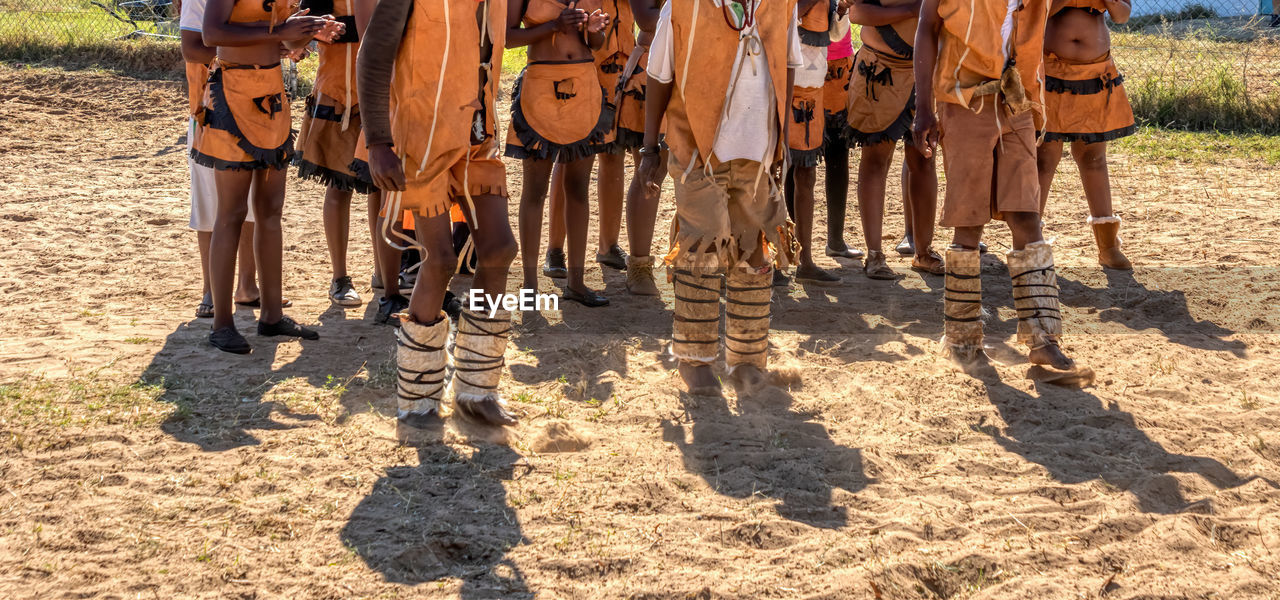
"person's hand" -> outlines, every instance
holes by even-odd
[[[855,0],[839,0],[837,4],[837,15],[842,18],[848,14],[848,12],[854,1]]]
[[[586,31],[589,33],[597,33],[603,31],[611,21],[611,16],[599,9],[589,15],[586,25]]]
[[[588,16],[586,12],[580,9],[576,8],[576,2],[571,2],[569,7],[563,10],[558,18],[554,21],[555,25],[555,30],[566,35],[576,35],[588,21]]]
[[[295,13],[276,29],[280,39],[287,42],[308,40],[314,37],[322,31],[326,25],[326,20],[321,17],[308,16],[310,9],[304,9]]]
[[[642,186],[642,192],[647,196],[653,194],[659,193],[661,186],[661,157],[659,153],[645,153],[642,156],[634,176],[636,180],[640,182]]]
[[[931,109],[917,105],[913,127],[913,145],[927,158],[932,158],[938,145],[939,129],[936,117]]]
[[[343,35],[345,31],[345,24],[337,20],[331,15],[326,15],[322,17],[327,20],[324,28],[320,33],[315,36],[315,39],[323,43],[329,44]]]
[[[369,163],[371,176],[376,187],[384,191],[405,191],[405,177],[402,162],[389,144],[378,144],[369,147]]]
[[[309,56],[311,51],[309,45],[294,49],[289,48],[282,43],[280,46],[280,54],[281,58],[289,59],[294,62],[299,62],[305,59]]]

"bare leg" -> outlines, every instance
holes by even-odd
[[[914,191],[911,185],[911,166],[910,161],[904,159],[901,171],[901,186],[903,203],[904,225],[904,240],[911,241],[914,249],[913,222],[914,217],[912,208],[914,199],[913,197]],[[935,170],[933,178],[936,184],[936,170]],[[936,185],[935,186],[934,195],[936,205]],[[910,149],[910,143],[905,146]]]
[[[255,173],[250,171],[217,170],[215,174],[218,202],[214,225],[210,235],[209,259],[210,288],[213,296],[214,312],[213,330],[234,326],[233,290],[237,255],[244,221],[248,211],[248,197]]]
[[[953,235],[952,246],[958,248],[969,250],[977,250],[981,241],[984,226],[974,226],[972,227],[955,227]]]
[[[367,221],[374,261],[374,270],[381,280],[382,274],[381,263],[383,251],[380,246],[384,243],[380,240],[379,229],[380,224],[379,215],[381,207],[381,191],[374,189],[366,196],[367,206]],[[383,279],[384,287],[387,282]]]
[[[589,157],[564,165],[565,199],[565,221],[568,237],[567,257],[568,273],[567,289],[584,295],[593,295],[584,282],[586,243],[590,207],[588,199],[591,167],[593,159]]]
[[[863,147],[859,169],[858,190],[859,210],[868,252],[882,252],[882,243],[884,204],[887,177],[895,147],[894,143],[887,142]]]
[[[905,146],[904,173],[910,174],[903,188],[904,196],[910,200],[905,207],[909,233],[914,241],[914,263],[921,266],[932,265],[938,261],[933,255],[932,248],[935,226],[938,182],[935,160],[931,157],[927,158],[910,143]]]
[[[597,190],[599,207],[599,246],[598,253],[603,254],[607,253],[611,247],[618,244],[621,230],[624,195],[625,154],[599,153],[598,157],[599,165]]]
[[[523,160],[523,182],[518,221],[523,277],[522,288],[537,290],[539,260],[543,214],[547,191],[554,164],[549,160]]]
[[[396,220],[389,226],[394,230],[404,232],[400,226],[400,215],[393,215],[378,218],[378,230],[375,236],[378,256],[376,261],[384,287],[384,296],[389,297],[400,295],[399,289],[399,279],[402,256],[402,251],[390,245],[382,235],[381,224],[386,219],[392,219]],[[404,241],[399,239],[399,245],[403,245]]]
[[[477,259],[477,269],[473,280],[476,287],[482,289],[489,295],[505,294],[510,266],[517,254],[517,244],[509,226],[507,198],[486,195],[473,197],[476,210],[476,219],[487,225],[483,227],[473,221],[470,213],[466,213],[473,235]]]
[[[634,257],[648,257],[652,251],[652,244],[656,226],[656,220],[661,193],[660,186],[666,175],[668,154],[664,151],[659,159],[657,178],[659,190],[646,190],[646,183],[633,178],[628,190],[626,212],[629,248]]]
[[[562,164],[555,164],[551,172],[550,191],[550,209],[548,239],[548,250],[557,249],[563,250],[566,235],[565,224],[565,202],[564,172],[566,165]]]
[[[323,225],[332,268],[332,280],[347,276],[347,255],[349,235],[350,206],[353,192],[338,189],[331,186],[326,189],[323,207]]]
[[[238,301],[251,301],[259,299],[260,293],[256,277],[257,276],[256,267],[257,263],[254,251],[254,224],[246,220],[242,227],[239,242],[238,252],[239,260],[239,270],[234,298]]]
[[[1103,142],[1087,144],[1080,142],[1073,142],[1071,148],[1073,157],[1079,169],[1091,217],[1113,216],[1112,199],[1106,153],[1107,144]]]
[[[1040,215],[1036,213],[1022,212],[1011,212],[1006,214],[1006,221],[1011,231],[1014,250],[1023,250],[1028,244],[1043,241]]]
[[[827,202],[827,226],[828,230],[827,247],[833,250],[840,251],[849,249],[844,240],[844,232],[849,180],[849,147],[842,136],[836,136],[825,145],[824,156],[826,178],[824,184]]]
[[[419,214],[414,215],[415,232],[418,243],[426,249],[426,259],[419,269],[418,275],[410,301],[408,312],[416,323],[430,325],[444,318],[442,307],[444,296],[456,268],[457,257],[453,247],[452,234],[452,223],[447,211],[428,219]]]
[[[793,218],[796,224],[796,232],[800,242],[799,265],[800,270],[807,270],[816,269],[812,254],[812,231],[814,212],[816,176],[816,167],[797,167],[792,168],[792,180],[794,187],[794,211]]]
[[[287,175],[284,169],[270,169],[256,172],[258,181],[252,196],[255,218],[254,250],[258,263],[261,286],[261,311],[259,317],[260,322],[270,324],[278,323],[282,317],[282,227],[281,220]]]
[[[1045,213],[1052,183],[1063,152],[1063,143],[1055,141],[1045,141],[1038,147],[1037,158],[1037,163],[1040,186],[1040,210],[1041,216]]]
[[[209,269],[209,256],[211,232],[203,231],[197,231],[197,240],[201,265],[202,277],[202,302],[212,303],[211,297]]]

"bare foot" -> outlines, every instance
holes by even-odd
[[[754,394],[767,385],[768,381],[766,373],[756,366],[749,364],[735,366],[730,376],[730,380],[734,387],[736,393],[740,396],[749,396]]]
[[[518,424],[518,419],[506,410],[497,398],[488,397],[478,400],[457,400],[456,405],[459,412],[466,417],[477,422],[494,426],[512,426]]]
[[[1046,365],[1061,370],[1065,371],[1073,369],[1075,365],[1074,361],[1066,356],[1056,343],[1050,343],[1045,345],[1031,350],[1029,354],[1029,362],[1035,365]]]
[[[700,396],[719,396],[723,393],[720,381],[715,375],[710,364],[701,363],[679,362],[678,371],[685,383],[691,395]]]

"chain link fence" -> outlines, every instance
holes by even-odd
[[[1126,78],[1126,86],[1138,116],[1147,122],[1170,127],[1280,133],[1280,20],[1270,0],[1135,0],[1131,18],[1123,25],[1112,24],[1113,56]]]
[[[1271,0],[1135,0],[1131,20],[1123,25],[1112,24],[1113,56],[1124,73],[1136,113],[1147,123],[1171,127],[1280,133],[1280,21]],[[0,54],[12,56],[5,47],[39,46],[56,48],[123,43],[133,40],[177,40],[180,0],[0,0]]]
[[[178,36],[179,1],[175,0],[0,0],[0,44],[31,43],[63,44],[70,45],[136,38],[155,38],[161,40],[176,40]]]

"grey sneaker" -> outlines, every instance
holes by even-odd
[[[329,296],[332,302],[340,306],[347,307],[359,307],[363,302],[358,294],[354,289],[351,277],[345,276],[333,280],[330,287]]]

